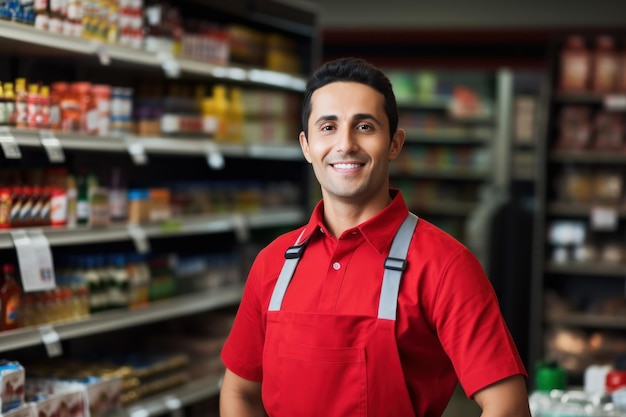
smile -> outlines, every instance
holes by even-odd
[[[350,169],[354,169],[358,168],[363,164],[353,163],[338,163],[336,164],[332,164],[333,167],[337,169],[343,169],[345,170]]]

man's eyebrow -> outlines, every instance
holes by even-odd
[[[358,113],[353,116],[353,120],[357,120],[357,121],[370,119],[371,120],[380,125],[381,124],[379,120],[372,114],[366,113]]]
[[[380,121],[372,114],[366,113],[356,113],[352,119],[356,121],[368,120],[372,120],[376,123],[380,125]],[[338,117],[335,115],[325,115],[318,118],[315,122],[316,125],[322,122],[331,121],[337,121]]]
[[[315,121],[314,125],[315,124],[318,124],[322,122],[331,121],[337,121],[338,119],[339,118],[335,115],[325,115],[320,117]]]

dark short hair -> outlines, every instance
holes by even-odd
[[[398,127],[398,112],[396,100],[393,91],[391,83],[388,78],[382,71],[363,59],[350,57],[333,60],[325,63],[312,75],[307,84],[301,112],[302,124],[304,133],[308,138],[308,121],[312,110],[311,99],[313,93],[318,89],[328,84],[339,81],[360,83],[368,86],[376,90],[384,96],[384,109],[389,122],[390,136],[392,138]]]

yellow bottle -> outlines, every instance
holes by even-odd
[[[245,111],[242,100],[241,94],[241,89],[235,87],[231,89],[231,101],[229,109],[228,125],[229,139],[238,143],[243,142],[244,138],[243,132],[244,128]]]
[[[4,118],[9,126],[15,126],[15,116],[16,118],[15,109],[15,95],[14,90],[13,83],[7,81],[4,85],[5,114]]]
[[[214,86],[213,91],[213,95],[214,107],[217,120],[217,129],[215,137],[217,141],[228,141],[228,119],[229,105],[226,94],[226,86],[219,84]]]

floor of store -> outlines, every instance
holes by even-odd
[[[480,417],[481,411],[477,404],[472,400],[468,399],[460,386],[457,387],[442,417]]]

